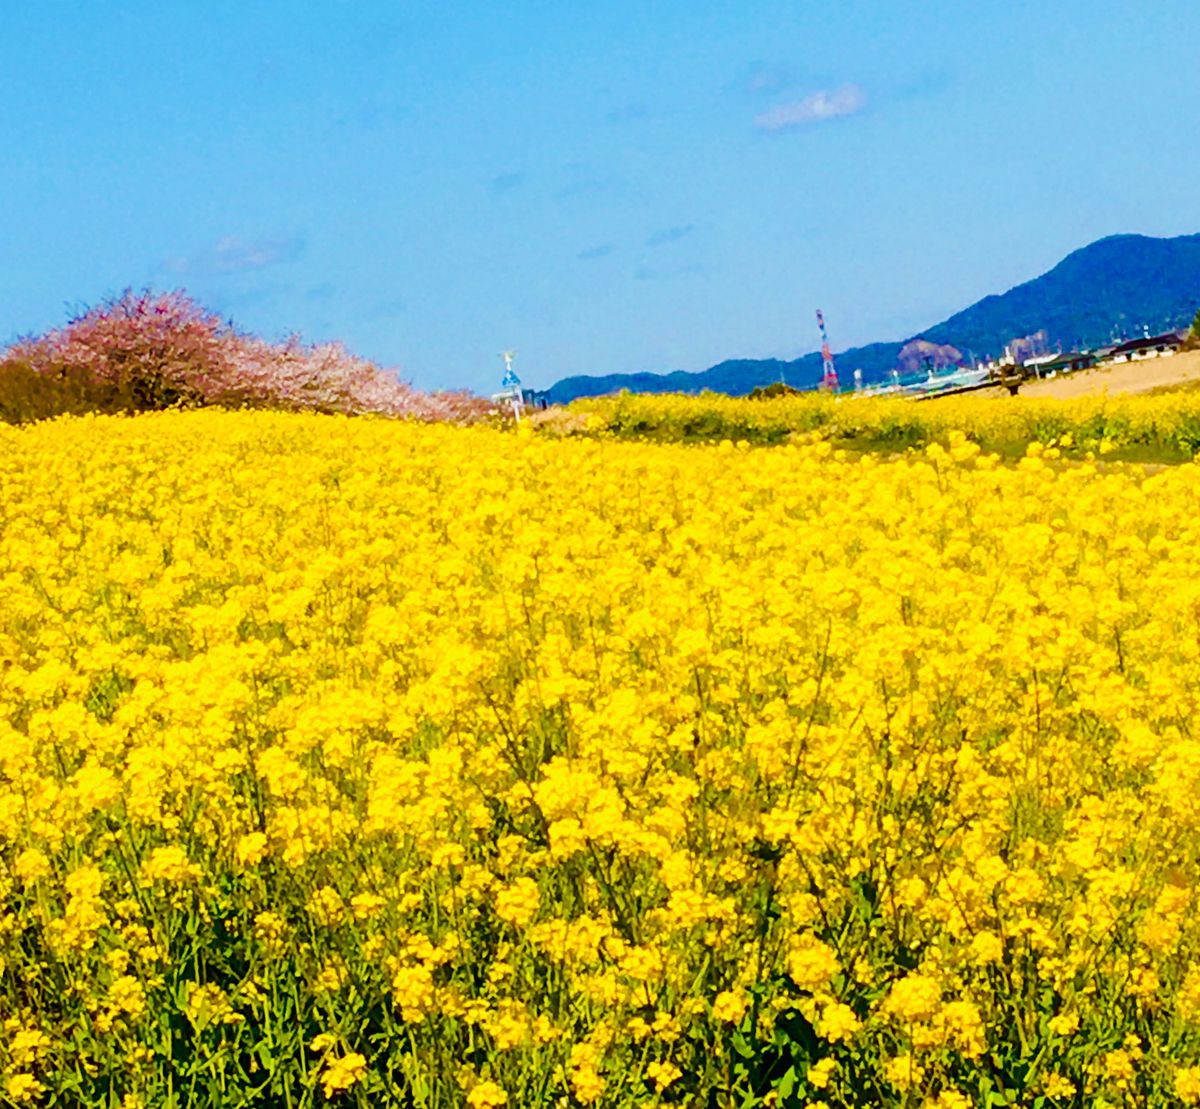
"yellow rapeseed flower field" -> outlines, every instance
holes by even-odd
[[[825,442],[766,450],[638,443],[331,417],[202,412],[66,420],[0,432],[0,1094],[5,1104],[105,1107],[511,1106],[1120,1107],[1200,1104],[1200,716],[1200,470],[1068,462],[1039,447],[1008,465],[956,433],[907,456],[842,455]]]
[[[565,411],[553,410],[544,417],[547,431],[602,430],[618,437],[639,437],[660,441],[746,440],[752,443],[779,443],[800,438],[817,438],[852,448],[899,450],[938,441],[956,430],[988,450],[1019,455],[1029,442],[1060,446],[1072,456],[1099,455],[1143,461],[1183,461],[1200,452],[1200,393],[1184,391],[1159,395],[1109,396],[1102,393],[1068,400],[967,394],[917,402],[909,398],[847,394],[836,396],[811,392],[766,400],[716,395],[619,395],[577,401]]]

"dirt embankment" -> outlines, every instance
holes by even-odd
[[[1111,366],[1102,366],[1050,379],[1029,381],[1021,386],[1020,394],[1024,396],[1068,399],[1107,391],[1111,394],[1133,394],[1196,382],[1200,382],[1200,350],[1170,356]]]

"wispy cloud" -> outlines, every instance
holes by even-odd
[[[783,65],[760,62],[755,62],[750,64],[740,83],[741,88],[746,92],[753,94],[760,94],[779,91],[792,84],[794,79],[789,69]]]
[[[863,110],[867,104],[867,97],[864,89],[858,84],[845,84],[832,90],[820,90],[800,100],[777,105],[759,114],[754,120],[755,127],[770,132],[805,126],[855,114]]]
[[[696,263],[686,265],[664,268],[659,268],[646,265],[639,265],[632,273],[633,279],[637,281],[648,281],[671,280],[672,278],[692,276],[706,272],[703,266]]]
[[[293,285],[286,283],[254,284],[248,288],[216,290],[210,292],[206,300],[218,314],[239,317],[244,313],[257,311],[265,306],[276,306],[282,298],[290,298],[297,292]]]
[[[929,70],[923,70],[917,75],[900,85],[896,90],[896,95],[906,99],[917,99],[937,96],[951,88],[956,82],[956,72],[947,65]]]
[[[586,249],[578,253],[577,258],[580,260],[593,260],[608,256],[612,253],[614,248],[611,244],[602,244]]]
[[[644,103],[634,102],[612,108],[605,115],[606,122],[616,125],[635,122],[645,118],[649,115],[649,109]]]
[[[408,306],[405,300],[397,297],[380,300],[371,305],[367,313],[368,318],[374,320],[386,320],[393,319],[402,315],[407,311]]]
[[[222,275],[252,271],[297,259],[304,250],[304,239],[300,236],[263,238],[250,240],[229,234],[209,246],[191,255],[171,259],[166,265],[167,269],[177,274]]]
[[[554,192],[557,200],[571,200],[579,198],[595,198],[607,195],[612,196],[627,191],[628,183],[608,165],[603,163],[586,163],[572,162],[563,167],[568,177],[567,183]]]
[[[527,176],[520,172],[511,172],[498,175],[492,178],[489,183],[489,190],[494,194],[498,195],[510,192],[524,184]]]
[[[373,101],[355,105],[334,117],[332,124],[335,129],[357,129],[371,131],[376,131],[390,128],[402,121],[408,114],[408,107],[399,103],[383,101]]]
[[[695,229],[693,223],[665,228],[650,235],[646,240],[645,245],[649,247],[661,246],[676,242],[692,233]]]
[[[555,198],[559,200],[568,200],[580,197],[592,196],[611,192],[614,186],[611,178],[596,177],[591,179],[573,181],[558,189],[555,194]]]

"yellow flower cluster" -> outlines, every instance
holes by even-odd
[[[1200,574],[1200,469],[1068,461],[1036,448],[1009,464],[957,433],[905,456],[845,455],[824,442],[766,450],[646,444],[344,418],[205,411],[0,428],[0,1086],[8,1102],[91,1105],[222,1104],[653,1105],[662,1103],[890,1106],[1200,1104]]]
[[[945,439],[953,430],[1008,456],[1035,442],[1079,456],[1089,453],[1110,459],[1124,457],[1144,461],[1177,461],[1189,459],[1200,450],[1200,396],[1192,392],[1159,395],[1109,396],[1102,393],[1070,400],[968,394],[918,402],[908,398],[847,394],[836,396],[814,393],[759,400],[718,395],[622,395],[577,401],[567,409],[554,409],[535,417],[542,433],[608,435],[667,441],[745,441],[757,444],[816,438],[855,448],[903,450]]]

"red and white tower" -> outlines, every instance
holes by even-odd
[[[822,311],[818,308],[816,316],[822,340],[821,352],[823,361],[823,374],[821,388],[826,391],[833,392],[838,391],[838,380],[828,339],[825,322]]]

